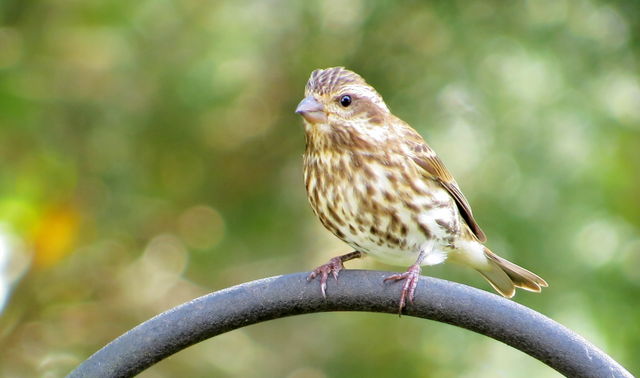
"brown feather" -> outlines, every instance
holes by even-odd
[[[461,215],[471,230],[480,242],[486,242],[486,236],[475,220],[470,205],[455,181],[442,162],[425,143],[424,145],[428,149],[426,153],[422,153],[418,156],[411,157],[415,163],[430,175],[431,178],[439,182],[451,195],[454,199],[456,203]]]
[[[340,88],[348,84],[352,84],[356,83],[366,85],[366,83],[362,77],[354,72],[348,70],[343,67],[335,67],[328,69],[320,69],[313,71],[307,85],[307,90],[323,95],[335,92],[337,88]]]
[[[490,262],[498,266],[510,279],[515,287],[517,287],[534,292],[540,292],[542,287],[549,287],[546,281],[537,275],[503,258],[497,255],[485,247],[484,253]]]
[[[403,141],[411,146],[411,158],[422,170],[423,174],[429,179],[434,180],[442,185],[454,199],[461,215],[477,239],[481,242],[486,242],[486,236],[475,220],[470,206],[455,180],[444,164],[432,149],[424,140],[420,134],[403,121],[394,116],[390,116],[393,117],[390,121],[402,127]]]

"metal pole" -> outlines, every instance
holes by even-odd
[[[206,295],[174,308],[139,325],[116,339],[90,357],[70,373],[68,377],[128,377],[133,376],[163,359],[189,346],[219,334],[263,321],[301,314],[331,311],[361,311],[389,313],[396,315],[401,286],[383,282],[383,278],[393,273],[377,271],[345,270],[340,273],[338,284],[332,279],[328,281],[327,299],[323,298],[317,281],[306,282],[307,273],[298,273],[268,278],[246,283]],[[414,304],[409,304],[403,314],[452,324],[499,340],[536,358],[566,376],[575,377],[633,377],[630,373],[610,357],[577,334],[541,314],[519,304],[490,293],[460,284],[429,277],[422,277],[418,285]]]

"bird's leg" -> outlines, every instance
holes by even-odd
[[[307,278],[308,282],[320,275],[320,284],[323,297],[326,298],[326,284],[329,274],[331,274],[337,282],[339,273],[344,268],[343,263],[350,260],[363,257],[365,254],[359,251],[354,251],[349,253],[329,259],[329,262],[318,267],[311,272]]]
[[[392,275],[384,279],[384,282],[392,280],[395,281],[405,280],[402,289],[399,307],[399,315],[406,304],[406,300],[408,297],[409,302],[413,303],[415,291],[421,272],[421,264],[427,254],[424,250],[420,252],[415,264],[411,265],[406,272]]]

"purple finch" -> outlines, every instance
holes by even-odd
[[[309,201],[314,212],[326,228],[356,251],[332,259],[312,272],[309,279],[320,276],[322,294],[326,295],[326,282],[330,273],[337,280],[343,262],[369,254],[386,263],[411,266],[405,273],[392,275],[384,280],[398,281],[404,280],[400,302],[400,311],[404,307],[407,299],[412,302],[422,266],[439,264],[447,260],[455,261],[476,269],[504,297],[513,297],[516,287],[536,292],[548,284],[535,274],[496,255],[483,245],[487,238],[475,220],[470,206],[453,177],[436,154],[416,131],[403,121],[392,114],[380,95],[357,74],[342,67],[336,67],[313,71],[305,89],[305,96],[295,111],[304,118],[306,145],[304,156],[304,179]]]

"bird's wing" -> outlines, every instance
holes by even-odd
[[[413,135],[406,135],[410,137],[404,140],[411,144],[411,158],[421,169],[424,175],[428,178],[436,181],[442,185],[450,194],[454,199],[461,215],[478,240],[482,242],[486,241],[486,236],[474,219],[470,205],[452,176],[438,156],[414,130],[411,130]]]

